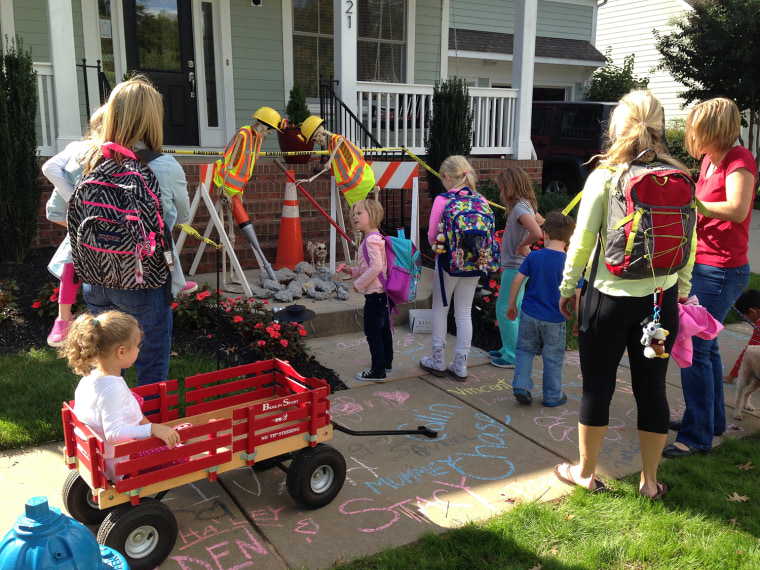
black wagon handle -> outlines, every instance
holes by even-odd
[[[333,427],[339,431],[354,436],[365,436],[388,435],[423,435],[429,438],[437,438],[438,432],[430,429],[426,426],[420,426],[415,430],[382,430],[360,431],[355,431],[340,425],[333,421],[331,422]]]

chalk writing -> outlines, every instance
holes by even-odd
[[[505,485],[503,493],[506,498],[523,498],[527,500],[535,500],[541,497],[545,494],[549,487],[558,486],[559,482],[554,475],[547,475],[526,481],[515,481]],[[564,489],[567,487],[561,487]]]
[[[375,481],[364,482],[369,488],[377,494],[382,494],[381,487],[388,487],[392,489],[398,489],[413,483],[418,483],[429,477],[444,475],[450,471],[443,466],[438,464],[438,460],[417,468],[410,468],[394,476],[380,477]]]
[[[333,417],[338,417],[345,421],[350,421],[356,423],[358,423],[362,421],[360,414],[363,410],[363,406],[355,400],[355,398],[344,396],[340,396],[338,397],[334,397],[331,401],[331,410]]]
[[[311,518],[305,518],[307,519],[302,519],[297,522],[294,531],[306,535],[306,542],[311,544],[311,536],[318,534],[319,530],[319,524]]]
[[[345,482],[353,486],[357,486],[357,481],[352,477],[351,473],[355,471],[365,472],[367,473],[376,479],[380,476],[378,475],[379,467],[371,467],[365,464],[360,460],[353,456],[349,458],[357,465],[352,467],[347,467]]]
[[[338,342],[335,347],[339,350],[348,350],[356,348],[363,344],[367,344],[366,337],[362,338],[351,343]]]
[[[249,494],[256,496],[261,496],[262,487],[257,475],[253,468],[249,467],[248,469],[252,476],[255,485],[255,489],[251,489],[249,485],[243,485],[236,479],[233,480],[233,484],[243,491]]]
[[[267,504],[266,509],[255,510],[250,512],[250,518],[261,527],[282,527],[279,517],[280,512],[285,508],[284,506],[274,509]]]
[[[425,411],[413,410],[414,415],[413,421],[415,425],[423,424],[432,430],[438,431],[438,440],[446,439],[447,435],[444,433],[447,423],[455,414],[454,410],[460,410],[461,406],[446,404],[433,404]],[[429,439],[423,436],[407,435],[406,437],[410,439],[415,439],[419,441],[426,441]],[[400,425],[396,428],[400,430],[406,429],[409,424],[405,423]]]
[[[491,392],[508,390],[512,390],[511,382],[508,382],[505,378],[501,378],[494,384],[489,385],[460,387],[448,388],[447,392],[461,396],[483,394]]]
[[[171,560],[175,561],[182,570],[194,570],[199,567],[209,570],[236,570],[256,565],[253,555],[269,555],[268,551],[258,540],[246,526],[237,527],[247,535],[247,539],[236,539],[232,548],[237,547],[237,552],[231,552],[230,541],[225,541],[204,547],[213,561],[213,565],[204,560],[187,556],[172,556]],[[221,560],[234,555],[234,559],[240,560],[242,555],[246,562],[232,566],[224,566]]]
[[[380,391],[374,393],[375,396],[388,399],[386,400],[394,401],[400,405],[404,403],[409,397],[409,393],[396,390],[392,392]]]

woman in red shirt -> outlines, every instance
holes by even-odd
[[[734,144],[740,133],[741,120],[738,108],[734,102],[725,98],[715,98],[697,105],[689,114],[686,121],[686,148],[695,159],[703,155],[696,195],[708,210],[708,215],[698,214],[697,227],[698,247],[693,271],[691,292],[716,320],[722,322],[733,304],[749,282],[750,270],[747,255],[752,206],[756,185],[757,166],[753,155],[744,147]],[[694,355],[691,367],[682,369],[681,378],[686,408],[681,422],[671,422],[671,429],[679,431],[676,442],[664,448],[663,456],[673,458],[706,452],[711,449],[714,435],[721,435],[726,430],[722,366],[717,339],[707,340],[693,337]]]

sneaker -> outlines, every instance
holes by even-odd
[[[197,283],[193,281],[186,281],[186,286],[182,289],[180,290],[179,294],[189,294],[194,292],[197,291],[198,287]]]
[[[509,363],[505,360],[502,358],[496,358],[492,359],[491,364],[496,367],[507,369],[513,369],[515,368],[515,364]]]
[[[55,319],[54,325],[47,339],[48,345],[52,347],[60,347],[68,336],[69,329],[70,325],[73,320],[73,316],[70,320],[65,320],[58,318]]]
[[[514,396],[519,403],[526,404],[531,404],[533,400],[531,393],[523,389],[515,388],[513,391]]]
[[[488,356],[492,359],[497,359],[501,358],[501,352],[498,350],[491,350],[490,352],[489,350]]]
[[[364,371],[359,373],[355,375],[355,380],[359,382],[385,382],[386,378],[386,374],[384,370],[379,372],[372,371],[370,368]]]
[[[385,371],[386,375],[390,375],[392,372],[393,371],[392,368],[385,368]]]
[[[549,407],[555,407],[566,404],[568,400],[568,399],[567,395],[563,392],[562,391],[561,396],[561,397],[558,401],[554,402],[548,402],[544,401],[542,406]]]

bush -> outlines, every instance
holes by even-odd
[[[693,158],[686,149],[685,142],[685,118],[672,118],[667,123],[665,130],[665,136],[669,151],[671,156],[681,161],[684,165],[688,167],[695,181],[698,179],[700,165],[699,161]]]
[[[31,51],[24,51],[21,39],[16,38],[0,61],[0,148],[4,149],[0,156],[0,203],[4,204],[0,211],[0,260],[22,263],[37,231],[37,221],[42,189],[39,180],[39,167],[37,157],[36,125],[37,101],[36,73],[33,68]]]
[[[36,311],[38,316],[42,318],[56,318],[58,315],[59,285],[53,282],[49,282],[39,290],[36,300],[32,303],[32,308]],[[72,307],[72,313],[77,314],[88,311],[82,296],[82,288],[80,287],[77,294],[77,299],[75,303]]]
[[[631,91],[639,89],[647,89],[649,78],[640,79],[633,75],[633,70],[635,54],[631,54],[625,57],[622,69],[614,64],[610,56],[610,49],[605,53],[606,61],[605,65],[594,72],[586,96],[587,101],[610,102],[615,102]]]
[[[16,302],[18,291],[18,287],[15,281],[5,280],[0,282],[0,322],[14,310],[17,307]]]
[[[469,95],[466,80],[455,77],[435,84],[432,105],[432,115],[428,137],[426,143],[427,164],[432,168],[437,171],[445,158],[452,155],[458,155],[469,156],[472,145],[472,114],[469,109]],[[428,171],[427,177],[430,196],[433,198],[445,190],[439,178]]]
[[[295,83],[289,94],[289,100],[286,107],[286,117],[290,123],[300,128],[302,122],[311,115],[311,114],[307,105],[305,96],[299,83]]]

